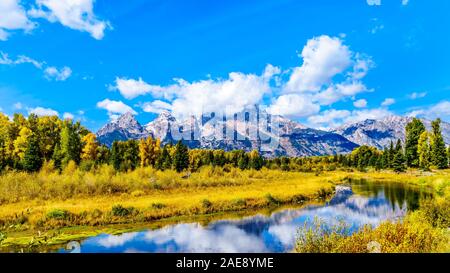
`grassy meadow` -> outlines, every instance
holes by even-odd
[[[301,204],[307,201],[324,199],[332,194],[335,182],[344,179],[344,173],[318,175],[311,173],[284,172],[264,169],[259,171],[232,169],[225,171],[221,168],[205,167],[198,172],[189,174],[172,171],[157,171],[151,168],[141,168],[124,173],[116,172],[110,167],[105,165],[94,172],[85,172],[78,169],[66,170],[62,173],[48,172],[44,169],[37,173],[9,172],[0,177],[0,222],[1,232],[7,236],[3,241],[3,245],[18,243],[29,243],[25,239],[14,238],[20,234],[37,234],[63,227],[90,226],[101,226],[116,224],[144,223],[167,218],[191,216],[273,207],[289,204]]]
[[[40,172],[30,173],[15,171],[7,172],[0,176],[0,242],[3,247],[14,246],[33,246],[41,244],[56,244],[75,239],[87,237],[104,232],[121,232],[141,226],[161,225],[195,217],[203,217],[210,215],[275,208],[285,205],[299,205],[314,201],[320,202],[332,195],[335,185],[361,179],[376,182],[404,183],[424,187],[436,193],[439,202],[448,202],[450,194],[450,172],[446,170],[430,172],[414,170],[399,174],[391,171],[370,171],[364,172],[344,170],[317,172],[294,172],[264,169],[258,171],[206,166],[195,172],[178,173],[170,170],[160,171],[150,167],[140,168],[126,172],[117,172],[108,164],[91,171],[84,171],[79,168],[67,168],[62,172],[54,171],[44,166]],[[298,242],[296,250],[300,252],[327,252],[340,251],[349,252],[362,250],[364,239],[352,240],[361,235],[366,240],[379,229],[366,229],[350,237],[330,235],[335,240],[340,241],[325,248],[311,248],[310,244],[318,244],[313,240],[323,240],[327,236],[311,236],[315,233],[310,229],[309,241]],[[349,246],[349,242],[353,243],[360,242],[358,247],[347,249],[340,246]],[[432,225],[424,231],[434,231],[433,236],[439,233]],[[378,228],[395,232],[395,228],[383,226]],[[418,213],[414,216],[408,216],[408,219],[419,219]],[[111,229],[112,223],[117,227]],[[426,241],[422,242],[434,247]]]

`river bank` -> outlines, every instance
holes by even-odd
[[[32,175],[20,173],[7,174],[0,177],[2,187],[11,189],[14,182],[26,181],[28,191],[15,187],[16,191],[24,193],[19,199],[13,191],[0,194],[3,199],[0,212],[1,231],[4,235],[3,246],[14,245],[29,245],[41,240],[46,244],[59,243],[75,238],[88,237],[100,231],[111,224],[122,225],[139,225],[151,223],[159,220],[180,218],[277,207],[284,205],[299,205],[312,200],[323,200],[332,194],[335,185],[354,179],[362,179],[372,181],[388,181],[406,183],[424,187],[438,188],[445,194],[448,190],[448,173],[444,171],[424,174],[417,171],[400,174],[389,172],[344,172],[340,171],[317,173],[284,172],[265,169],[259,172],[251,171],[234,171],[226,172],[209,169],[185,177],[185,175],[167,172],[159,172],[149,169],[141,169],[124,174],[111,174],[105,177],[105,173],[92,174],[76,171],[70,175],[70,180],[67,174],[36,174]],[[57,191],[71,191],[72,197],[58,198]]]

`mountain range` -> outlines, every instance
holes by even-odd
[[[413,119],[411,117],[391,116],[378,120],[369,119],[359,122],[346,124],[328,131],[314,129],[292,120],[279,116],[272,117],[280,127],[276,145],[269,145],[268,141],[273,137],[273,132],[267,128],[261,129],[256,122],[240,121],[231,119],[224,121],[220,120],[213,123],[203,120],[199,121],[195,118],[179,121],[169,111],[163,111],[157,118],[145,125],[141,125],[131,113],[125,113],[116,120],[108,123],[97,132],[97,137],[100,143],[111,146],[114,141],[118,140],[139,139],[148,137],[159,138],[162,144],[175,143],[184,135],[183,142],[191,148],[202,148],[232,150],[239,149],[247,151],[257,150],[266,157],[283,156],[310,156],[340,154],[348,153],[360,145],[367,145],[382,149],[388,146],[390,141],[405,140],[405,125]],[[445,142],[450,145],[450,124],[443,122],[441,126]],[[259,128],[258,136],[249,140],[249,130]],[[233,134],[232,138],[217,137],[218,132]],[[427,120],[422,120],[428,130],[431,126],[431,122]]]

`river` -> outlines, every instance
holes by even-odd
[[[204,225],[194,222],[187,222],[169,225],[156,229],[125,233],[120,235],[113,235],[103,234],[86,239],[81,242],[79,251],[83,253],[96,252],[111,252],[115,253],[130,252],[134,253],[139,252],[230,252],[234,253],[241,252],[245,253],[258,252],[290,252],[294,247],[299,227],[311,224],[315,219],[319,219],[326,225],[332,225],[344,222],[353,231],[366,224],[377,226],[381,221],[401,219],[409,211],[417,208],[421,198],[429,197],[430,195],[424,191],[398,183],[369,183],[360,181],[352,183],[351,186],[339,186],[333,198],[324,204],[318,205],[309,205],[299,208],[285,209],[275,212],[270,215],[257,214],[239,219],[226,219],[216,220]],[[69,251],[61,248],[59,252]]]

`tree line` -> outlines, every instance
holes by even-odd
[[[61,120],[55,116],[47,116],[41,117],[31,114],[26,118],[20,114],[15,114],[11,120],[6,116],[0,113],[0,170],[20,170],[32,172],[40,170],[43,164],[49,164],[60,170],[71,164],[87,171],[100,165],[109,164],[117,171],[126,171],[149,166],[162,170],[172,169],[178,172],[186,170],[195,171],[204,166],[233,167],[241,169],[251,169],[258,170],[264,167],[273,169],[307,171],[345,167],[363,169],[370,167],[377,169],[390,169],[400,172],[408,168],[419,168],[426,170],[433,168],[443,169],[448,167],[450,155],[450,149],[446,149],[440,126],[440,119],[433,121],[431,131],[427,132],[423,123],[415,118],[405,127],[406,139],[403,144],[399,139],[395,144],[391,142],[389,147],[381,151],[373,147],[361,146],[357,148],[350,154],[329,156],[288,158],[290,157],[263,158],[256,150],[249,152],[238,150],[231,151],[202,149],[190,149],[181,141],[175,144],[161,145],[160,140],[150,138],[138,140],[115,141],[110,148],[99,143],[95,135],[80,124],[71,120]]]

